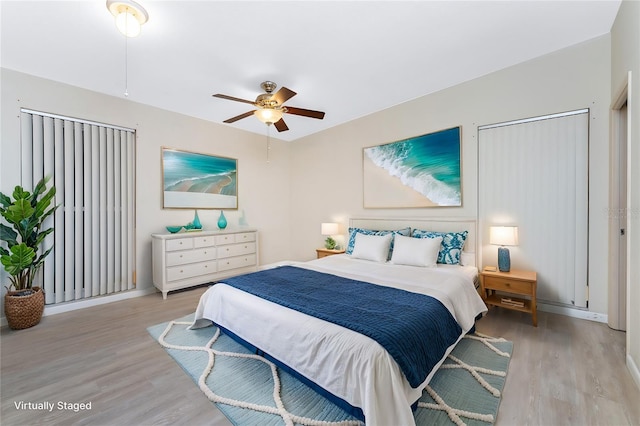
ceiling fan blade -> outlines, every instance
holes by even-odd
[[[279,132],[290,130],[282,118],[280,120],[275,123],[274,124],[274,125],[278,131]]]
[[[286,112],[290,114],[298,115],[313,118],[319,119],[323,119],[325,114],[324,112],[305,109],[287,106],[286,108]]]
[[[223,99],[235,101],[239,102],[246,103],[254,105],[254,102],[252,101],[247,100],[230,96],[222,94],[214,94],[213,97],[221,98]]]
[[[289,99],[296,95],[297,93],[285,87],[281,87],[273,96],[272,94],[271,100],[272,100],[276,101],[278,105],[281,105]]]
[[[232,123],[239,120],[250,116],[254,114],[254,112],[253,110],[231,118],[223,121],[225,122],[223,123]]]

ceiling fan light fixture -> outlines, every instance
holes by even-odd
[[[129,0],[107,0],[106,4],[108,9],[115,18],[116,26],[121,33],[127,37],[135,37],[140,34],[141,26],[148,21],[148,14],[144,8],[136,2]]]
[[[278,122],[283,116],[283,111],[279,109],[269,108],[260,108],[254,112],[255,116],[262,122],[268,125]]]

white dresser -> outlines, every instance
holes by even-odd
[[[192,232],[172,234],[152,234],[152,248],[153,280],[154,284],[163,294],[165,300],[168,292],[191,286],[218,281],[225,278],[243,273],[255,271],[258,263],[258,237],[256,229],[244,228],[237,228],[232,230]]]

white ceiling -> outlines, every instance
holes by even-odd
[[[251,105],[211,97],[218,92],[252,101],[261,91],[259,83],[270,79],[299,93],[285,105],[326,111],[324,120],[284,115],[290,130],[273,136],[286,140],[293,140],[533,58],[610,32],[621,1],[333,1],[166,1],[139,0],[150,16],[139,37],[128,40],[128,99],[218,123],[252,109]],[[125,39],[117,30],[104,0],[78,1],[1,1],[1,66],[119,97],[125,97]],[[231,126],[265,135],[265,126],[252,115]]]

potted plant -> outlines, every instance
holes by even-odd
[[[48,254],[53,250],[53,245],[45,251],[42,244],[46,236],[53,232],[53,227],[43,229],[43,221],[52,214],[58,206],[51,206],[55,195],[55,187],[45,190],[50,177],[39,180],[31,194],[20,186],[16,186],[11,198],[0,191],[0,214],[10,226],[0,223],[0,240],[6,243],[7,247],[0,246],[0,261],[8,274],[11,284],[4,287],[8,290],[5,296],[5,314],[9,327],[13,329],[22,329],[31,327],[39,323],[44,309],[44,293],[41,288],[33,285],[34,279]]]

